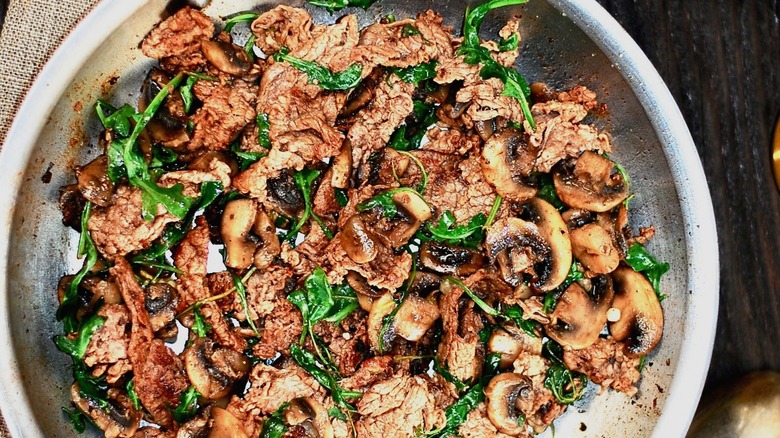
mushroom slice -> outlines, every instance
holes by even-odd
[[[413,342],[419,341],[427,331],[441,315],[438,305],[416,295],[408,295],[400,306],[395,316],[394,326],[396,335]]]
[[[359,215],[353,215],[346,223],[340,233],[340,242],[342,247],[350,258],[356,263],[362,264],[371,262],[378,256],[380,243],[377,239],[373,232],[369,229]]]
[[[613,237],[609,232],[599,225],[595,223],[591,223],[579,228],[572,230],[570,234],[572,249],[574,257],[582,263],[588,270],[597,274],[607,274],[616,269],[620,261],[620,253],[614,244]]]
[[[532,386],[528,379],[516,373],[501,373],[492,378],[485,389],[485,396],[487,407],[487,416],[491,423],[501,432],[510,435],[519,435],[525,432],[524,422],[520,421],[520,411],[517,406],[525,399],[533,396]]]
[[[253,227],[254,234],[259,238],[260,242],[253,256],[253,265],[260,270],[268,268],[281,253],[281,247],[278,236],[275,231],[276,229],[268,214],[262,210],[258,210]]]
[[[257,239],[251,232],[255,223],[257,214],[257,203],[250,199],[236,199],[228,203],[225,208],[221,223],[221,233],[226,251],[225,263],[228,267],[241,270],[248,268],[253,262]]]
[[[402,208],[414,219],[420,222],[424,222],[432,217],[432,211],[430,207],[422,197],[415,191],[404,190],[393,193],[393,200],[398,206]]]
[[[625,200],[628,195],[628,185],[623,176],[615,167],[614,163],[608,159],[591,151],[585,151],[576,161],[570,160],[561,163],[553,172],[553,180],[556,193],[565,204],[573,208],[582,209],[597,212],[604,212],[612,209]]]
[[[590,290],[586,290],[578,283],[572,283],[564,292],[551,316],[551,322],[546,328],[547,335],[560,344],[575,349],[581,349],[586,348],[596,342],[607,321],[607,312],[610,308],[613,300],[614,294],[612,282],[608,276],[602,275],[591,280]]]
[[[367,332],[370,344],[373,350],[380,353],[385,351],[394,334],[393,330],[390,330],[386,333],[381,333],[385,323],[384,318],[392,313],[396,306],[393,296],[388,292],[374,302],[369,313],[367,320]],[[381,343],[380,342],[380,336],[384,336]]]
[[[243,48],[229,42],[217,41],[205,41],[200,44],[205,57],[214,67],[225,73],[236,76],[243,76],[250,72],[252,68],[252,64]]]
[[[611,275],[614,282],[615,294],[612,306],[620,311],[620,320],[610,323],[609,328],[611,334],[617,341],[625,341],[626,353],[633,357],[644,356],[654,349],[662,337],[664,320],[662,307],[651,284],[643,275],[627,267],[619,267]]]
[[[85,199],[101,207],[106,207],[110,205],[114,194],[114,185],[107,173],[108,165],[108,159],[106,155],[101,155],[83,167],[76,167],[76,174],[78,181],[78,186]]]
[[[492,354],[497,353],[501,355],[500,362],[500,368],[505,369],[511,366],[522,352],[529,352],[540,356],[542,349],[542,339],[539,337],[534,337],[514,326],[507,324],[501,328],[494,330],[489,339],[487,345],[488,352]]]
[[[219,407],[213,406],[211,409],[211,422],[208,438],[248,438],[248,435],[245,431],[242,422],[238,420],[235,416],[228,411]]]
[[[302,428],[306,437],[323,438],[334,438],[334,431],[328,415],[327,411],[321,402],[311,397],[293,399],[284,412],[286,423],[292,426],[297,426]]]
[[[376,288],[368,284],[368,283],[364,277],[358,273],[351,270],[346,276],[347,283],[358,293],[372,298],[378,298],[385,294],[386,291]]]
[[[459,276],[467,276],[479,270],[484,264],[484,256],[477,251],[467,248],[457,247],[434,241],[429,241],[421,244],[420,255],[420,263],[425,267],[441,274],[453,274]]]
[[[482,151],[482,159],[481,164],[483,173],[486,179],[505,200],[517,202],[522,202],[535,196],[538,189],[522,181],[529,178],[532,172],[537,153],[531,149],[527,142],[525,135],[518,129],[509,127],[496,132],[486,143]]]
[[[78,384],[74,383],[71,387],[71,401],[83,412],[89,416],[96,426],[104,432],[106,436],[125,437],[132,437],[138,428],[142,417],[142,413],[131,408],[129,402],[123,394],[117,400],[109,399],[107,404],[101,401],[95,400],[86,395],[83,395]]]
[[[331,177],[331,184],[333,188],[342,189],[348,189],[353,166],[352,147],[350,142],[347,138],[344,143],[340,152],[333,160],[331,168],[332,172]]]
[[[145,290],[145,308],[149,314],[153,332],[158,332],[168,326],[174,321],[179,301],[179,295],[177,289],[172,285],[165,283],[159,282],[149,285]],[[173,324],[171,330],[166,330],[166,336],[163,338],[175,337],[178,332],[175,324]]]
[[[283,216],[290,218],[295,218],[300,211],[304,209],[305,205],[302,193],[297,187],[293,177],[290,173],[285,171],[275,178],[268,179],[267,184],[268,199],[273,209]]]
[[[488,231],[486,238],[486,245],[490,259],[497,259],[504,279],[513,286],[517,286],[522,282],[524,274],[532,276],[532,287],[545,292],[555,289],[564,281],[570,271],[572,260],[571,243],[568,230],[559,212],[550,203],[538,198],[534,198],[522,206],[523,210],[522,216],[529,221],[518,218],[504,218],[493,224]]]
[[[240,353],[229,349],[215,347],[214,342],[208,338],[197,338],[185,352],[184,357],[186,370],[191,383],[204,398],[214,400],[224,397],[229,394],[236,381],[244,377],[249,370],[249,363],[246,357]]]

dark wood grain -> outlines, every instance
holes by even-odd
[[[773,129],[780,110],[780,1],[772,0],[598,0],[629,32],[652,61],[666,82],[680,107],[689,126],[704,166],[713,199],[719,237],[721,284],[718,329],[707,385],[708,389],[722,381],[751,370],[769,369],[780,370],[780,349],[777,344],[780,331],[780,199],[773,181],[770,154]]]

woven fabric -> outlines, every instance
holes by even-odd
[[[0,96],[0,145],[2,144],[13,117],[35,77],[54,51],[77,23],[99,0],[9,0],[7,4],[6,14],[0,33]],[[10,437],[4,421],[0,418],[0,438]]]

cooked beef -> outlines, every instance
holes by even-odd
[[[528,378],[531,384],[530,393],[518,407],[526,417],[526,423],[540,434],[556,418],[562,414],[566,407],[558,402],[551,392],[544,384],[549,366],[548,362],[538,354],[522,351],[513,364],[514,372]]]
[[[324,390],[305,370],[292,363],[287,363],[283,368],[279,369],[262,364],[255,366],[252,371],[249,378],[250,388],[243,397],[234,396],[227,407],[228,411],[235,414],[239,418],[248,416],[255,417],[267,416],[272,413],[283,404],[297,398],[324,395]]]
[[[329,281],[334,284],[339,284],[343,282],[346,275],[349,271],[354,271],[366,278],[369,285],[380,289],[395,290],[401,286],[408,276],[412,266],[412,256],[406,252],[396,255],[388,248],[380,245],[380,253],[373,261],[363,264],[358,264],[351,259],[341,245],[341,235],[337,234],[325,250],[325,261],[323,266],[328,274]]]
[[[362,391],[370,385],[388,378],[393,374],[393,356],[374,356],[362,362],[355,373],[341,381],[340,385],[346,389]]]
[[[272,359],[279,353],[289,356],[290,346],[294,343],[299,342],[303,327],[303,321],[300,312],[295,306],[285,299],[281,297],[277,302],[274,308],[273,313],[264,320],[260,337],[260,341],[253,349],[255,355],[260,358],[267,359]]]
[[[339,325],[324,321],[317,323],[313,328],[315,333],[327,346],[340,373],[344,377],[349,377],[356,373],[358,367],[369,352],[369,344],[365,321],[366,313],[360,310],[356,310],[345,318]]]
[[[159,24],[145,39],[141,45],[142,53],[148,57],[160,60],[163,68],[171,72],[188,71],[196,71],[205,65],[206,61],[201,51],[201,42],[210,40],[214,34],[215,28],[210,18],[201,12],[189,7],[185,7]]]
[[[611,387],[626,394],[627,396],[632,397],[639,391],[635,385],[639,381],[640,375],[638,367],[641,360],[624,355],[624,345],[610,338],[600,338],[593,345],[581,350],[573,350],[565,349],[563,358],[566,365],[569,369],[583,373],[591,380],[605,388]]]
[[[202,99],[203,104],[192,117],[194,128],[192,138],[187,146],[190,151],[194,151],[203,148],[211,150],[224,150],[233,142],[250,122],[254,122],[256,115],[254,106],[256,99],[256,87],[237,78],[231,85],[217,85],[208,96]]]
[[[480,140],[478,135],[465,133],[457,129],[447,129],[435,128],[428,131],[427,136],[431,141],[423,146],[422,150],[437,152],[443,154],[464,156],[480,146]]]
[[[450,171],[433,172],[429,177],[429,184],[425,194],[431,204],[436,205],[439,212],[451,211],[455,217],[458,223],[466,223],[477,214],[481,213],[487,216],[490,212],[497,196],[491,185],[484,178],[478,156],[472,156],[458,163],[457,168]]]
[[[484,345],[479,338],[479,333],[483,326],[481,318],[473,309],[473,303],[461,288],[453,285],[441,296],[439,306],[441,310],[444,334],[437,354],[441,364],[456,378],[464,382],[473,382],[481,373],[485,354]],[[460,304],[463,297],[464,303]]]
[[[123,298],[130,312],[131,318],[131,330],[128,353],[134,374],[134,386],[142,404],[151,415],[155,422],[166,428],[173,428],[173,418],[169,408],[178,406],[180,394],[188,388],[189,382],[184,372],[182,362],[164,342],[154,337],[149,317],[145,307],[145,296],[143,288],[138,284],[131,266],[125,259],[120,257],[115,260],[115,266],[109,270],[118,285]]]
[[[155,240],[162,234],[167,224],[178,220],[175,216],[167,212],[162,205],[158,205],[157,214],[152,221],[145,220],[142,216],[142,195],[141,190],[134,187],[122,185],[118,187],[112,205],[106,208],[95,208],[90,216],[87,227],[95,244],[101,255],[110,261],[123,257],[129,253],[147,248]]]
[[[474,409],[469,412],[464,423],[459,428],[457,433],[464,438],[510,438],[514,436],[502,433],[493,425],[487,416],[486,406],[484,402],[480,402]],[[531,435],[520,435],[525,438]]]
[[[373,437],[377,438],[396,437],[413,437],[442,427],[446,422],[444,411],[435,407],[434,399],[429,391],[427,382],[419,376],[396,376],[372,385],[364,394],[357,403],[357,409],[361,417],[355,424],[357,434],[361,437]]]
[[[282,48],[286,48],[292,52],[296,52],[312,39],[312,19],[308,12],[302,9],[294,8],[284,5],[280,5],[262,14],[251,23],[251,28],[256,38],[255,45],[268,55],[272,55]]]
[[[513,97],[503,94],[504,90],[504,84],[500,79],[494,78],[490,79],[480,80],[472,84],[465,85],[456,95],[456,101],[462,103],[470,103],[463,120],[470,126],[475,122],[492,120],[498,117],[521,124],[525,119],[519,101]]]
[[[133,370],[128,355],[128,348],[129,336],[128,329],[130,322],[130,315],[125,305],[115,304],[106,304],[98,311],[98,315],[106,320],[93,334],[87,347],[83,360],[86,365],[93,368],[93,376],[105,375],[107,383],[115,383],[127,372]]]

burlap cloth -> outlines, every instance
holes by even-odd
[[[50,56],[79,20],[96,4],[98,0],[0,0],[5,6],[6,17],[3,21],[2,12],[4,8],[0,5],[0,22],[2,26],[0,33],[0,145],[2,144],[13,117],[35,77]],[[9,436],[5,423],[0,416],[0,437],[4,438]]]

